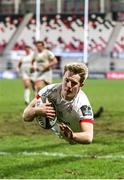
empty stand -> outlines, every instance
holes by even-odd
[[[46,46],[55,52],[82,52],[84,47],[84,20],[83,16],[79,15],[43,15],[45,16],[41,16],[41,36],[43,41],[45,41]],[[105,20],[104,16],[92,14],[89,20],[89,38],[88,36],[89,44],[88,51],[91,52],[95,52],[102,51],[105,49],[110,38],[113,30],[115,26],[115,23],[111,21],[107,20]],[[6,45],[9,41],[12,36],[16,31],[20,24],[21,19],[22,20],[23,16],[7,16],[5,17],[0,18],[0,52],[1,50],[2,52]],[[33,48],[36,34],[36,24],[35,17],[32,18],[31,18],[27,26],[25,26],[17,40],[13,48],[13,50],[19,50],[23,49],[25,45],[30,44]]]

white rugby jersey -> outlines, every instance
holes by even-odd
[[[41,52],[37,52],[34,54],[34,58],[36,62],[36,66],[39,67],[41,67],[46,64],[49,64],[52,58],[53,59],[55,57],[53,53],[50,51],[46,49],[45,49]],[[36,73],[36,79],[43,79],[51,83],[52,79],[51,80],[52,74],[51,68],[50,70],[43,73],[39,71],[39,72]]]
[[[33,59],[33,52],[28,55],[26,55],[23,57],[21,63],[22,61],[21,70],[24,71],[30,71],[31,63],[31,62]]]
[[[60,129],[58,124],[63,122],[64,123],[68,125],[74,132],[80,132],[80,123],[86,122],[93,123],[93,113],[92,108],[88,99],[85,93],[81,90],[79,92],[75,98],[73,100],[69,101],[66,100],[62,98],[61,93],[61,84],[52,84],[45,87],[41,90],[39,92],[37,98],[38,99],[41,97],[42,100],[44,96],[48,98],[48,100],[54,104],[56,111],[57,118],[57,122],[52,129],[55,133],[59,135]]]
[[[38,67],[44,65],[44,64],[48,64],[52,58],[53,59],[55,57],[53,53],[50,51],[46,49],[45,49],[41,52],[36,52],[34,55],[34,57],[36,61]]]

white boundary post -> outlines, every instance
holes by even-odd
[[[85,0],[84,16],[84,63],[87,64],[88,62],[88,16],[89,12],[88,14],[89,8],[89,0]]]
[[[36,41],[39,40],[40,40],[41,36],[41,32],[40,27],[41,29],[40,20],[40,0],[36,0]]]

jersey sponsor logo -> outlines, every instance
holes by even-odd
[[[80,108],[82,112],[83,116],[92,116],[92,111],[91,107],[90,107],[86,105],[85,105]]]
[[[44,61],[44,59],[38,59],[37,62],[39,63],[43,63]]]

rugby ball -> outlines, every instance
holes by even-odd
[[[39,115],[39,116],[36,117],[36,120],[40,126],[41,127],[45,129],[51,129],[55,124],[57,120],[57,116],[54,116],[56,117],[52,120],[50,120],[47,118]],[[42,98],[39,98],[36,103],[36,106],[39,107],[43,104],[42,103],[50,102],[47,98],[42,96]],[[53,103],[52,105],[54,106]]]

